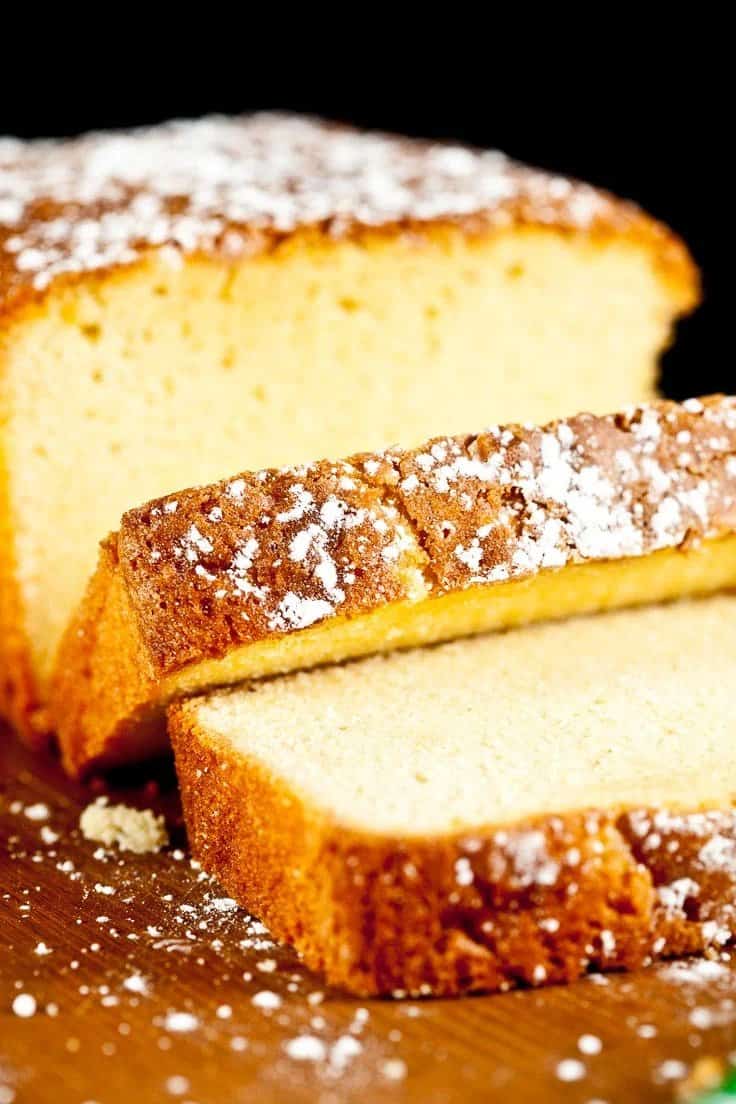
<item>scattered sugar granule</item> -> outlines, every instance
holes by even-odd
[[[218,1019],[225,1020],[231,1018],[232,1014],[232,1007],[227,1004],[221,1004],[216,1010],[216,1015]]]
[[[114,887],[112,886],[100,883],[96,883],[94,887],[95,892],[102,895],[110,896],[114,895],[116,891]]]
[[[401,1058],[394,1058],[384,1062],[381,1067],[381,1074],[387,1079],[393,1081],[398,1081],[402,1080],[406,1077],[407,1071],[406,1063]]]
[[[25,993],[19,993],[14,999],[12,1005],[13,1014],[21,1018],[29,1018],[35,1015],[37,1008],[37,1004],[36,1000],[31,994]]]
[[[173,1075],[167,1078],[165,1085],[167,1092],[173,1096],[183,1096],[189,1091],[190,1085],[189,1079],[182,1075]]]
[[[39,956],[46,956],[52,954],[52,949],[47,946],[42,940],[35,946],[34,953]]]
[[[656,1026],[652,1024],[645,1023],[639,1025],[637,1028],[637,1034],[640,1038],[647,1039],[656,1037],[658,1032]]]
[[[277,964],[274,959],[267,959],[259,961],[256,965],[258,970],[262,972],[271,973],[276,970]]]
[[[38,821],[47,820],[50,815],[50,811],[47,805],[42,802],[27,806],[24,810],[24,814],[29,820]]]
[[[731,975],[729,969],[721,963],[706,959],[687,961],[669,963],[658,970],[659,977],[669,981],[697,985],[707,985],[713,982],[724,980]]]
[[[82,812],[79,823],[84,838],[101,843],[107,847],[116,845],[123,851],[130,851],[137,854],[156,852],[168,844],[168,837],[163,816],[158,816],[151,810],[138,810],[121,804],[111,806],[107,804],[105,798],[99,798]]]
[[[592,1034],[582,1034],[578,1040],[578,1049],[582,1054],[591,1056],[599,1054],[602,1049],[602,1042],[600,1038]]]
[[[287,1054],[292,1060],[320,1062],[325,1060],[327,1053],[327,1048],[325,1043],[317,1037],[312,1035],[302,1035],[289,1040],[284,1047]]]
[[[679,1060],[673,1059],[663,1061],[657,1068],[656,1073],[657,1078],[663,1081],[678,1080],[687,1076],[687,1067],[685,1063]]]
[[[123,980],[122,984],[124,989],[132,993],[143,995],[148,994],[148,988],[147,979],[141,974],[134,973]]]
[[[236,911],[239,907],[237,903],[234,899],[227,897],[220,897],[212,900],[209,907],[218,912],[225,913]]]
[[[246,1050],[248,1046],[248,1040],[242,1036],[235,1036],[231,1039],[230,1046],[234,1052],[242,1052]]]
[[[280,1008],[282,1003],[282,999],[277,993],[267,990],[261,990],[253,996],[251,1002],[255,1007],[274,1010]]]
[[[363,1048],[358,1039],[351,1035],[343,1035],[338,1038],[331,1048],[329,1054],[330,1066],[337,1071],[341,1071],[345,1068],[349,1061],[362,1052]]]
[[[584,1078],[586,1074],[586,1070],[584,1064],[577,1059],[570,1058],[562,1060],[557,1064],[556,1071],[556,1075],[559,1080],[565,1082],[573,1082],[578,1081]]]
[[[5,1083],[0,1083],[0,1104],[13,1104],[16,1099],[15,1089]]]
[[[40,836],[43,843],[50,846],[56,843],[60,838],[59,834],[46,825],[42,825],[40,832]]]
[[[167,1031],[178,1033],[184,1033],[196,1030],[199,1025],[199,1021],[196,1016],[188,1012],[169,1012],[166,1016],[164,1022],[164,1026]]]

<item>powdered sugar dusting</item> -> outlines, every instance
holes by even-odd
[[[208,641],[219,631],[225,651],[236,637],[246,641],[308,628],[339,613],[348,617],[399,599],[412,601],[477,585],[502,583],[572,564],[643,556],[736,532],[736,398],[715,397],[698,404],[697,410],[662,401],[608,417],[580,416],[541,428],[493,427],[478,436],[436,439],[413,451],[396,448],[368,456],[238,476],[230,481],[180,493],[173,513],[163,500],[125,516],[122,553],[131,575],[141,576],[140,595],[164,598],[167,585],[190,600],[167,604],[166,624],[155,630],[157,647],[170,636],[171,619],[186,618],[185,637],[196,640],[191,609],[205,599]],[[690,458],[687,467],[679,464],[684,433]]]
[[[586,228],[598,219],[624,229],[644,220],[635,208],[616,203],[590,187],[519,166],[498,153],[411,141],[385,135],[362,133],[310,119],[280,114],[259,114],[241,118],[212,117],[129,132],[91,134],[65,143],[0,141],[0,252],[11,283],[29,282],[43,290],[56,276],[133,263],[145,252],[156,248],[166,263],[175,264],[182,253],[216,250],[229,257],[261,247],[264,234],[287,234],[301,226],[319,224],[336,236],[355,226],[373,227],[404,222],[475,217],[504,227],[515,220]]]

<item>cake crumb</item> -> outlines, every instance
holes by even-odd
[[[80,817],[80,828],[85,839],[101,843],[108,848],[116,844],[120,850],[141,854],[157,852],[169,842],[163,816],[157,816],[151,809],[139,810],[123,805],[108,805],[105,798],[100,798],[85,808]]]

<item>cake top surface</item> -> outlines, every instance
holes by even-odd
[[[336,616],[354,617],[391,601],[460,591],[475,584],[494,585],[575,563],[641,556],[736,532],[736,397],[714,396],[681,404],[662,401],[603,418],[586,414],[540,427],[493,427],[476,436],[437,438],[413,450],[391,449],[338,461],[251,473],[158,499],[125,515],[115,543],[115,553],[143,633],[163,673],[192,660],[224,654],[233,646],[308,627]]]
[[[736,598],[720,597],[545,625],[290,675],[194,700],[184,707],[205,740],[257,764],[339,824],[365,831],[400,835],[445,834],[506,824],[532,817],[590,808],[730,806],[736,762],[732,684],[733,653],[736,646]]]
[[[41,292],[58,276],[94,271],[131,263],[150,250],[167,247],[172,260],[181,252],[218,252],[230,257],[259,250],[302,227],[317,226],[336,237],[364,228],[448,221],[483,227],[527,223],[638,234],[657,240],[659,254],[672,253],[682,264],[684,249],[668,232],[632,205],[617,200],[590,186],[521,166],[500,153],[368,133],[306,117],[267,113],[241,117],[209,117],[194,121],[178,121],[128,132],[93,133],[65,141],[0,139],[0,296],[22,287]]]

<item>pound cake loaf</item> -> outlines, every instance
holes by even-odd
[[[176,487],[211,481],[242,467],[288,464],[401,441],[408,444],[471,425],[479,408],[494,420],[544,420],[583,408],[601,412],[653,394],[657,355],[670,338],[674,319],[697,302],[696,269],[680,241],[638,209],[584,185],[520,166],[495,153],[409,141],[282,115],[177,122],[128,134],[96,134],[61,143],[0,140],[0,711],[28,733],[45,731],[48,681],[59,638],[94,566],[99,542],[127,508]]]
[[[164,706],[171,700],[220,685],[544,619],[736,587],[736,398],[716,396],[683,404],[660,402],[610,416],[582,415],[541,428],[495,427],[477,436],[435,438],[416,449],[357,455],[345,461],[265,471],[171,495],[125,514],[120,531],[105,541],[96,573],[61,645],[51,703],[67,769],[75,774],[156,753],[165,748]]]
[[[588,970],[631,969],[658,957],[723,950],[736,935],[736,718],[733,695],[736,648],[736,597],[723,596],[544,625],[281,677],[172,706],[170,724],[190,843],[202,866],[330,982],[359,994],[449,994],[573,980]]]

